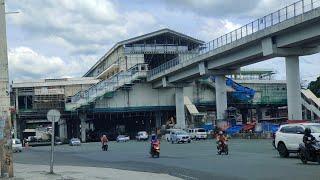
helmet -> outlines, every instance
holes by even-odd
[[[152,134],[151,136],[151,140],[156,140],[157,139],[155,134]]]
[[[311,133],[311,129],[309,128],[305,128],[305,133],[306,135],[310,135]]]
[[[220,135],[223,135],[223,132],[221,131],[220,130],[218,134]]]

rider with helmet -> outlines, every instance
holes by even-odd
[[[219,141],[223,142],[223,143],[227,141],[227,137],[224,135],[223,131],[219,131],[219,132],[216,138],[218,142]]]
[[[223,131],[219,131],[219,132],[216,138],[218,144],[217,149],[219,149],[219,144],[221,141],[221,145],[227,145],[227,141],[228,141],[227,137],[224,135]]]
[[[312,148],[312,144],[314,144],[316,139],[315,138],[311,133],[311,129],[309,128],[305,128],[304,136],[303,137],[303,141],[307,149],[307,150],[312,151],[313,147]]]
[[[159,143],[160,145],[160,142],[157,138],[156,134],[152,134],[151,137],[151,145],[150,152],[151,152],[154,144]]]

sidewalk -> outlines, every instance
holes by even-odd
[[[115,179],[117,180],[126,179],[153,180],[164,180],[162,179],[171,180],[179,180],[181,179],[165,174],[161,174],[142,172],[130,171],[122,170],[107,168],[85,167],[77,166],[54,166],[54,170],[55,174],[54,175],[48,174],[49,170],[49,166],[43,165],[39,165],[21,164],[15,163],[14,166],[15,177],[11,180],[89,180]]]

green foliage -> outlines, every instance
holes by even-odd
[[[316,81],[314,81],[310,82],[309,87],[308,85],[308,89],[310,89],[319,99],[320,95],[320,77],[318,77]]]

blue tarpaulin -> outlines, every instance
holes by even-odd
[[[232,96],[236,99],[242,101],[248,101],[254,98],[255,92],[255,90],[241,85],[235,82],[230,78],[226,78],[226,85],[234,89],[236,91],[232,92]],[[215,77],[213,76],[210,77],[212,81],[215,81]]]
[[[274,133],[278,130],[279,126],[278,124],[266,123],[262,123],[262,130],[265,132],[270,132]]]
[[[226,133],[230,135],[235,135],[233,134],[239,133],[243,126],[241,125],[235,125],[237,126],[233,126],[226,129]]]
[[[208,123],[202,126],[202,129],[203,127],[206,131],[213,130],[213,126],[212,123]]]
[[[255,94],[255,90],[252,89],[241,85],[235,82],[230,78],[227,78],[226,83],[227,86],[231,87],[236,91],[232,93],[232,96],[237,99],[243,101],[247,101],[253,99]]]

